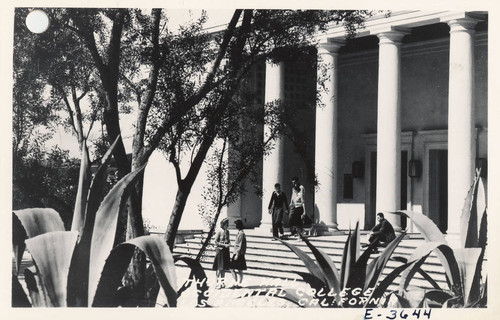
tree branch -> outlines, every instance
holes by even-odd
[[[89,139],[88,138],[93,127],[96,119],[97,117],[97,108],[95,108],[92,113],[88,131],[87,132],[87,136],[86,134],[85,139]]]
[[[136,95],[136,101],[139,108],[140,108],[142,99],[142,93],[139,87],[134,84],[129,78],[124,75],[121,75],[121,79],[123,80],[129,85]]]
[[[74,118],[74,113],[68,100],[63,88],[60,86],[55,86],[56,90],[59,91],[64,102],[69,115],[69,116],[71,127],[73,130],[76,136],[78,137],[78,130],[77,130]]]
[[[149,111],[153,103],[157,87],[159,71],[161,65],[159,39],[159,32],[161,16],[161,9],[153,9],[153,19],[152,37],[153,49],[151,57],[151,61],[152,67],[149,76],[146,92],[144,99],[141,103],[137,122],[137,127],[134,139],[134,149],[137,150],[143,149],[144,145],[144,139]]]
[[[169,147],[170,153],[169,161],[171,162],[174,167],[176,175],[177,182],[178,184],[182,183],[182,175],[179,162],[176,157],[175,154],[176,154],[176,150],[175,146],[176,142],[175,140]]]
[[[73,103],[74,103],[76,119],[77,133],[78,142],[81,144],[82,143],[84,134],[83,133],[83,129],[82,112],[80,107],[79,100],[77,96],[76,89],[73,84],[72,86],[71,84],[71,88]]]
[[[225,138],[223,143],[223,147],[220,156],[219,161],[218,174],[219,194],[219,201],[218,210],[222,209],[224,196],[223,193],[223,176],[222,171],[224,155],[226,149],[227,139],[228,138]]]
[[[228,48],[231,40],[233,38],[236,28],[237,23],[241,15],[242,11],[241,9],[237,9],[234,13],[230,22],[224,34],[223,38],[217,57],[211,70],[207,77],[205,82],[199,90],[199,92],[190,98],[194,100],[198,100],[200,96],[204,97],[210,90],[213,81],[223,59],[226,54]]]
[[[182,103],[175,104],[173,109],[177,111],[171,114],[170,117],[166,117],[164,121],[150,140],[148,146],[144,150],[144,157],[149,157],[159,144],[168,130],[170,128],[180,121],[185,114],[186,114],[205,97],[199,96],[199,100],[192,100],[186,101]],[[227,76],[220,79],[212,84],[211,90],[223,83],[226,80]]]
[[[66,24],[66,27],[73,31],[81,37],[84,41],[84,43],[89,50],[99,72],[102,74],[106,72],[106,66],[103,61],[103,60],[98,51],[96,44],[95,38],[93,32],[89,27],[85,21],[81,20],[78,14],[74,14],[72,18],[77,27],[75,27],[69,24],[70,23]]]
[[[185,101],[182,98],[183,103],[179,105],[179,112],[176,112],[173,117],[171,117],[165,121],[151,140],[149,149],[154,149],[152,150],[147,150],[146,153],[152,153],[152,152],[168,129],[171,126],[178,122],[183,115],[189,111],[192,107],[196,105],[212,90],[221,83],[222,83],[224,79],[214,82],[215,76],[225,55],[226,55],[231,39],[233,38],[237,23],[241,14],[242,10],[238,9],[234,13],[232,18],[224,34],[223,41],[219,49],[217,57],[204,83],[197,93],[193,95]]]

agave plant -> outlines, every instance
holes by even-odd
[[[302,237],[317,261],[315,261],[297,247],[289,243],[281,241],[288,247],[303,261],[309,273],[297,272],[314,290],[313,298],[323,300],[321,306],[336,307],[364,307],[377,305],[392,281],[379,282],[382,278],[382,273],[386,265],[405,234],[398,235],[380,254],[369,262],[370,255],[377,244],[371,243],[364,252],[360,255],[359,222],[357,222],[353,231],[349,233],[343,252],[340,270],[336,268],[335,264],[327,254],[314,246],[306,238]],[[410,263],[391,272],[387,277],[396,278]],[[332,294],[324,296],[319,295],[320,292],[328,292]],[[357,302],[351,304],[352,299]]]
[[[354,307],[358,306],[367,308],[378,307],[439,307],[485,307],[487,300],[487,280],[482,278],[482,270],[487,241],[486,231],[487,227],[487,210],[483,183],[480,177],[480,171],[476,171],[476,176],[466,198],[461,217],[461,248],[451,248],[437,226],[427,217],[420,213],[409,211],[386,212],[386,214],[398,214],[410,218],[427,241],[413,252],[409,259],[391,256],[405,235],[401,234],[387,246],[381,254],[368,263],[374,244],[371,245],[359,256],[359,224],[350,232],[344,248],[340,272],[328,255],[314,246],[305,238],[301,236],[315,257],[316,262],[295,245],[279,240],[299,257],[310,273],[296,271],[313,290],[312,299],[322,300],[314,306],[327,307]],[[421,267],[432,252],[437,255],[444,267],[448,290],[442,289]],[[412,287],[409,293],[409,284],[417,272],[435,288],[430,290]],[[283,293],[280,297],[301,306],[300,297],[294,294],[294,290],[288,290],[281,288]],[[381,275],[383,270],[390,258],[403,263],[384,276]],[[253,292],[252,296],[261,295],[266,296],[277,287],[268,287]],[[352,288],[362,289],[363,295],[370,291],[369,298],[363,300],[359,299],[359,291],[353,293]],[[387,289],[401,276],[398,290],[392,292]],[[347,303],[353,298],[364,303],[353,305]]]
[[[307,238],[300,236],[315,257],[315,261],[299,247],[285,241],[280,241],[299,257],[309,272],[296,272],[313,289],[311,298],[318,302],[310,305],[324,307],[359,307],[378,306],[380,300],[386,292],[392,281],[383,281],[382,273],[392,254],[405,235],[400,234],[376,257],[369,262],[370,255],[375,247],[375,243],[370,244],[364,252],[360,255],[359,222],[357,222],[354,231],[350,231],[344,248],[340,270],[338,270],[331,258],[325,252],[315,247]],[[294,294],[294,290],[283,289],[282,298],[293,302],[299,306],[304,306],[303,297]],[[420,261],[420,259],[407,262],[390,273],[384,279],[395,279],[406,268]],[[271,287],[259,291],[254,294],[267,295],[270,290],[277,290]],[[350,303],[352,299],[356,300],[356,304]]]
[[[394,213],[409,217],[425,237],[426,242],[413,253],[411,259],[428,256],[434,250],[444,268],[448,286],[447,289],[436,288],[429,291],[422,291],[417,300],[408,298],[408,287],[415,272],[415,266],[409,268],[403,273],[401,283],[398,291],[393,293],[397,305],[424,307],[430,306],[435,307],[485,307],[487,300],[487,280],[482,278],[482,272],[487,241],[487,210],[484,186],[478,169],[473,183],[466,197],[461,217],[460,248],[451,248],[445,237],[434,223],[423,214],[410,211],[399,211]]]
[[[89,306],[110,307],[124,305],[154,306],[161,286],[167,299],[165,306],[175,307],[177,302],[176,276],[174,258],[165,242],[158,236],[142,236],[119,244],[115,244],[115,235],[124,228],[126,202],[135,183],[144,170],[143,166],[123,177],[100,202],[102,190],[113,150],[116,144],[116,140],[101,160],[101,165],[92,179],[89,172],[88,149],[84,147],[81,168],[78,193],[71,230],[67,232],[58,213],[54,209],[36,208],[13,211],[13,247],[16,261],[12,279],[13,306],[56,307],[85,307]],[[142,301],[127,301],[122,279],[136,250],[140,250],[148,257],[150,264],[146,272],[146,282],[149,286]],[[22,257],[26,247],[31,255],[34,265],[24,270],[25,281],[29,295],[29,299],[18,279]],[[201,265],[194,263],[187,258],[177,257],[177,260],[184,260],[196,273],[199,278],[206,277]]]

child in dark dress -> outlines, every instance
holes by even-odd
[[[229,252],[230,242],[229,232],[228,230],[229,222],[227,218],[221,219],[220,226],[222,228],[217,231],[215,238],[216,253],[212,269],[216,271],[217,281],[216,289],[220,289],[225,287],[224,280],[225,275],[225,271],[230,269],[230,250]]]
[[[247,269],[245,257],[246,249],[247,246],[246,241],[246,236],[243,230],[243,224],[241,220],[236,220],[235,225],[238,230],[238,233],[235,242],[235,244],[231,261],[231,272],[235,282],[235,284],[231,287],[236,288],[242,288],[243,270]],[[235,273],[237,269],[238,273]],[[239,275],[239,280],[237,279]]]

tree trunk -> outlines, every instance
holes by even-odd
[[[144,173],[142,173],[138,179],[132,192],[128,200],[128,216],[127,235],[126,240],[142,236],[144,235],[144,225],[142,215],[142,199],[143,195]],[[134,166],[133,171],[137,170],[138,166]]]
[[[103,114],[103,122],[105,123],[109,141],[111,145],[121,133],[118,104],[118,82],[120,73],[121,49],[121,40],[123,29],[128,12],[127,9],[119,9],[113,18],[113,22],[111,30],[109,43],[106,53],[106,59],[102,58],[97,48],[93,32],[84,22],[75,17],[77,25],[83,34],[83,38],[86,44],[89,49],[99,73],[104,91],[106,102]],[[116,240],[128,239],[143,235],[144,233],[141,209],[142,187],[143,176],[140,181],[131,193],[128,200],[127,213],[127,221],[118,222],[119,226],[116,235]],[[132,288],[132,303],[136,303],[135,298],[143,300],[144,294],[144,281],[145,259],[144,255],[136,252],[132,260],[131,265],[124,278],[125,283]],[[120,137],[113,153],[120,179],[130,172],[134,168],[128,159],[123,142],[122,138]]]
[[[184,180],[178,180],[178,190],[174,207],[171,213],[169,224],[165,235],[165,239],[172,252],[175,244],[175,238],[189,194],[203,163],[210,148],[215,139],[215,134],[212,130],[203,141],[194,159]]]
[[[213,236],[214,235],[218,220],[219,217],[222,209],[222,207],[219,207],[216,214],[212,225],[211,226],[206,239],[205,240],[197,255],[196,260],[200,261]]]
[[[146,258],[144,253],[140,250],[136,249],[132,258],[131,263],[124,277],[124,282],[132,289],[130,298],[131,304],[130,306],[143,306],[143,303],[147,289],[145,285]],[[137,182],[134,189],[128,199],[127,211],[127,223],[126,238],[127,240],[142,236],[144,235],[144,226],[142,216],[142,191],[144,176],[142,173]],[[138,168],[134,165],[134,170]]]
[[[191,190],[192,184],[186,184],[184,183],[180,185],[176,195],[176,199],[172,210],[168,227],[167,231],[165,235],[165,239],[171,251],[173,252],[175,242],[175,238],[187,200],[189,196]]]

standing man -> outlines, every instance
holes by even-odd
[[[286,195],[281,189],[281,185],[278,183],[274,184],[275,190],[273,193],[268,206],[269,214],[272,214],[272,226],[273,240],[277,240],[275,239],[279,237],[282,238],[284,234],[283,225],[283,213],[287,214],[289,209]]]
[[[292,192],[290,206],[290,220],[289,218],[291,232],[291,236],[299,235],[297,234],[302,232],[302,219],[306,216],[305,203],[305,188],[301,185],[298,177],[294,176],[291,181],[292,181]]]

